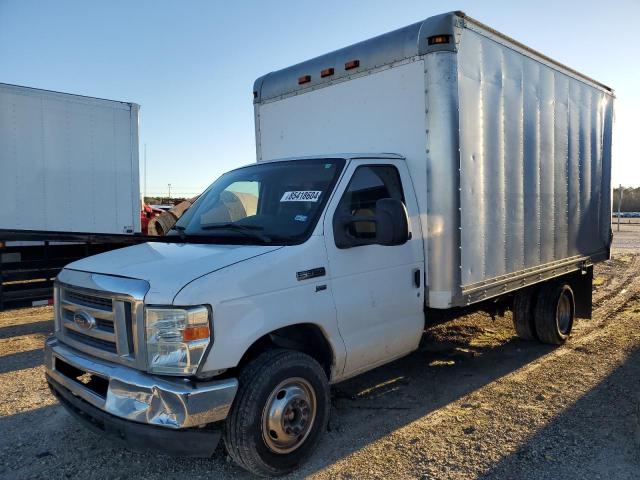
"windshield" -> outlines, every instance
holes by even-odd
[[[292,244],[304,242],[311,234],[345,163],[344,159],[312,159],[256,164],[226,173],[211,185],[178,221],[174,227],[175,233],[185,237],[194,236],[204,236],[218,238],[227,243],[276,244]]]

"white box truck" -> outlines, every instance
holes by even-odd
[[[559,345],[568,340],[575,317],[591,315],[592,263],[609,258],[611,137],[613,90],[544,56],[458,12],[444,14],[259,78],[253,88],[258,162],[222,175],[177,222],[171,243],[141,244],[69,264],[58,276],[56,295],[56,335],[46,343],[46,376],[53,392],[70,411],[108,435],[134,446],[166,450],[185,455],[211,455],[221,436],[232,459],[255,474],[276,475],[291,471],[312,453],[328,423],[330,385],[417,350],[428,321],[439,311],[458,313],[461,306],[511,305],[516,331],[524,339]]]
[[[0,83],[0,308],[32,302],[41,302],[42,298],[51,297],[52,280],[63,265],[90,252],[97,252],[121,243],[124,235],[140,234],[140,200],[138,154],[138,104],[108,100]]]

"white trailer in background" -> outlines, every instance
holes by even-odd
[[[7,306],[41,302],[50,297],[52,280],[63,265],[74,259],[136,241],[130,235],[141,233],[138,152],[138,104],[108,100],[0,83],[0,310]]]
[[[74,233],[129,234],[140,232],[140,201],[138,151],[138,104],[107,100],[5,84],[0,85],[0,229]]]

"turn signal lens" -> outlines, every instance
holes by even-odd
[[[210,335],[210,331],[208,326],[191,326],[193,327],[188,327],[183,330],[182,336],[185,343],[190,341],[197,340],[209,339]]]
[[[305,75],[298,78],[298,84],[302,84],[309,83],[311,80],[311,76],[309,75]]]

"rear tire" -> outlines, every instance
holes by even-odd
[[[542,286],[538,292],[535,310],[535,323],[537,336],[541,342],[549,344],[560,345],[566,342],[571,332],[575,316],[575,305],[573,292],[571,288],[568,284],[551,282]]]
[[[535,321],[535,307],[536,293],[534,289],[528,288],[519,291],[514,297],[512,310],[513,314],[513,322],[516,333],[521,339],[529,341],[537,340]]]
[[[233,460],[248,471],[261,476],[276,476],[288,473],[296,468],[312,454],[327,427],[330,405],[329,388],[327,375],[318,362],[304,353],[289,350],[279,349],[265,352],[249,363],[241,372],[239,378],[239,389],[224,427],[224,441],[228,452]]]

